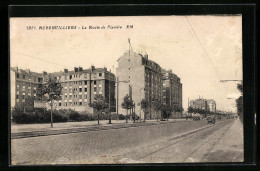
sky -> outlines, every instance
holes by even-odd
[[[51,72],[63,71],[64,67],[72,71],[74,67],[80,66],[86,69],[93,65],[97,67],[106,67],[115,73],[117,65],[117,60],[123,53],[129,49],[129,45],[128,38],[130,38],[133,51],[148,54],[148,58],[156,62],[164,69],[170,69],[181,78],[181,82],[183,86],[183,108],[187,111],[188,103],[188,99],[202,98],[215,99],[217,106],[217,110],[231,111],[236,112],[235,99],[241,95],[236,87],[237,82],[229,82],[221,83],[220,80],[242,80],[242,19],[241,15],[232,16],[228,15],[218,16],[142,16],[120,17],[73,17],[59,18],[55,17],[51,18],[10,18],[10,67],[18,66],[23,69],[29,69],[35,72],[40,72],[44,71]],[[76,29],[39,30],[39,26],[76,26]],[[122,27],[121,29],[110,29],[107,25]],[[89,29],[89,26],[95,27],[99,25],[99,29]],[[134,27],[126,29],[127,25],[131,25]],[[30,26],[37,29],[29,29]],[[103,25],[105,29],[101,29]]]

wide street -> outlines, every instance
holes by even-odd
[[[216,124],[207,123],[207,120],[193,121],[192,120],[177,122],[170,122],[162,124],[150,125],[142,125],[134,127],[73,133],[56,135],[25,138],[12,139],[11,146],[12,164],[22,165],[41,164],[100,164],[104,163],[113,164],[136,163],[175,163],[198,162],[241,162],[244,160],[243,153],[243,128],[239,119],[223,119],[217,121]]]

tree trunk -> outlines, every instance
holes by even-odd
[[[127,110],[126,119],[126,123],[128,123],[127,117],[128,115],[128,108]]]
[[[144,118],[143,122],[145,122],[146,116],[146,110],[144,110]]]
[[[111,124],[111,112],[109,110],[109,124]]]
[[[99,111],[97,111],[98,117],[98,126],[100,124],[99,119]]]
[[[133,108],[133,112],[134,116],[133,114],[134,118],[134,123],[135,121],[135,115],[136,117],[135,110],[135,105]]]
[[[53,128],[53,102],[51,102],[51,128]]]

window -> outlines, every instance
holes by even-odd
[[[130,68],[129,69],[130,71]]]
[[[16,99],[19,99],[19,95],[16,95]]]
[[[41,78],[38,78],[38,82],[41,82]]]
[[[97,90],[96,86],[95,88],[94,86],[94,92],[98,91]]]
[[[23,79],[25,79],[25,75],[23,75]]]
[[[67,76],[65,76],[64,79],[67,80]]]
[[[22,95],[22,99],[25,99],[25,95]]]
[[[87,92],[87,88],[86,87],[84,91]]]
[[[79,88],[79,92],[82,92],[82,88]]]
[[[71,100],[72,96],[72,95],[70,95],[69,97]]]
[[[15,75],[18,77],[15,78],[19,78],[19,74]]]
[[[94,85],[96,85],[96,81],[94,81]]]
[[[70,102],[69,104],[71,107],[72,103],[72,102]]]
[[[72,89],[69,89],[70,94],[72,91]]]
[[[61,106],[61,102],[59,102],[59,106]]]
[[[79,105],[82,105],[82,102],[79,102]]]
[[[82,99],[82,95],[79,95],[79,99]]]
[[[85,95],[85,99],[87,99],[87,95]]]
[[[65,101],[64,106],[67,106],[67,102],[66,103]]]
[[[102,75],[102,73],[99,73],[100,78]]]
[[[70,75],[69,78],[72,79],[72,75]]]
[[[65,95],[65,98],[67,98],[67,95]]]
[[[83,81],[85,82],[85,85],[87,85],[87,81]]]
[[[79,85],[82,85],[82,82],[80,80]]]

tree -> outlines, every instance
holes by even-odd
[[[161,109],[161,101],[157,100],[156,100],[152,103],[154,103],[154,109],[156,112],[157,118],[157,122],[158,120],[158,113]]]
[[[145,123],[146,115],[146,109],[147,109],[149,104],[147,100],[146,99],[142,99],[141,102],[141,108],[144,112],[144,121]]]
[[[103,109],[108,108],[108,104],[103,96],[99,94],[100,95],[96,95],[94,98],[94,101],[90,103],[89,102],[89,106],[97,110],[98,121],[98,125],[100,124],[99,121],[100,118],[99,117]]]
[[[132,101],[130,96],[127,94],[123,99],[123,101],[121,105],[122,107],[123,108],[127,110],[126,119],[126,124],[128,122],[127,118],[128,120],[128,110],[132,108],[133,106],[133,101]]]
[[[237,83],[237,89],[240,91],[241,95],[237,100],[236,98],[236,102],[237,112],[238,116],[243,117],[243,85],[239,83],[238,85]]]
[[[38,98],[43,99],[43,98],[48,102],[50,102],[51,110],[51,127],[53,127],[53,107],[54,101],[56,101],[61,100],[62,88],[61,84],[57,79],[57,78],[51,75],[48,75],[47,79],[46,77],[46,82],[41,86],[38,89],[36,95],[37,93]]]
[[[163,104],[161,108],[163,112],[162,111],[163,115],[162,113],[164,119],[165,118],[166,118],[168,122],[168,119],[172,110],[172,107],[171,106],[167,104]]]
[[[193,113],[194,110],[193,107],[189,106],[188,109],[188,113]]]

